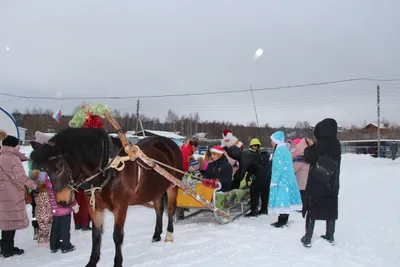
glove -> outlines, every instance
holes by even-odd
[[[34,228],[38,228],[39,226],[37,220],[34,218],[33,218],[31,223],[33,227]]]
[[[75,214],[79,212],[79,210],[80,206],[77,204],[72,207],[72,208]]]

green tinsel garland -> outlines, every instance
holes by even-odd
[[[83,108],[80,109],[69,122],[69,126],[73,128],[81,128],[85,122],[89,110],[91,115],[95,115],[99,116],[102,118],[106,117],[104,115],[106,111],[110,112],[110,110],[106,105],[102,104],[91,104],[93,105],[88,105]]]

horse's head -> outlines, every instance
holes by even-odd
[[[31,154],[32,169],[36,169],[45,171],[49,176],[55,196],[57,203],[62,206],[67,206],[71,204],[74,199],[74,194],[72,189],[69,185],[66,173],[68,172],[67,167],[62,161],[62,154],[58,148],[54,145],[46,144],[42,144],[32,141],[31,144],[33,150]]]
[[[34,151],[31,154],[32,165],[33,169],[42,169],[49,175],[58,204],[62,206],[69,206],[73,201],[75,197],[74,191],[80,187],[84,182],[86,178],[98,172],[103,156],[103,144],[106,133],[103,129],[69,128],[62,131],[53,137],[48,144],[42,144],[35,142],[31,142]]]

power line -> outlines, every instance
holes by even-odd
[[[353,78],[351,79],[335,80],[331,81],[319,82],[304,84],[289,85],[285,86],[270,87],[251,89],[232,90],[220,91],[209,92],[195,93],[183,93],[173,94],[153,95],[131,96],[115,96],[93,97],[62,97],[40,96],[25,96],[13,94],[4,93],[0,93],[0,95],[22,99],[29,99],[52,100],[108,100],[131,99],[156,98],[171,97],[198,96],[224,94],[242,93],[253,91],[263,91],[278,90],[295,88],[319,86],[333,84],[352,82],[359,81],[372,81],[387,82],[400,81],[400,79],[387,79],[365,78]]]

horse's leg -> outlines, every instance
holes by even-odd
[[[164,199],[165,195],[153,202],[154,204],[154,208],[156,212],[156,223],[155,230],[152,241],[154,242],[158,242],[161,241],[161,237],[163,224],[163,219],[164,203]]]
[[[116,207],[115,207],[113,212],[114,214],[114,227],[113,238],[115,245],[116,252],[115,253],[114,263],[114,267],[122,267],[123,258],[122,253],[122,245],[124,237],[124,226],[126,218],[128,205],[120,205]]]
[[[173,218],[175,213],[176,205],[176,200],[178,192],[178,187],[172,187],[172,186],[167,190],[168,202],[168,222],[166,238],[165,237],[165,242],[172,242],[174,238],[173,237],[173,230],[174,232],[173,223]]]
[[[96,267],[98,262],[100,259],[101,237],[103,232],[104,218],[104,209],[93,211],[93,210],[90,206],[89,208],[89,212],[92,222],[92,250],[89,263],[85,266],[88,267]]]

